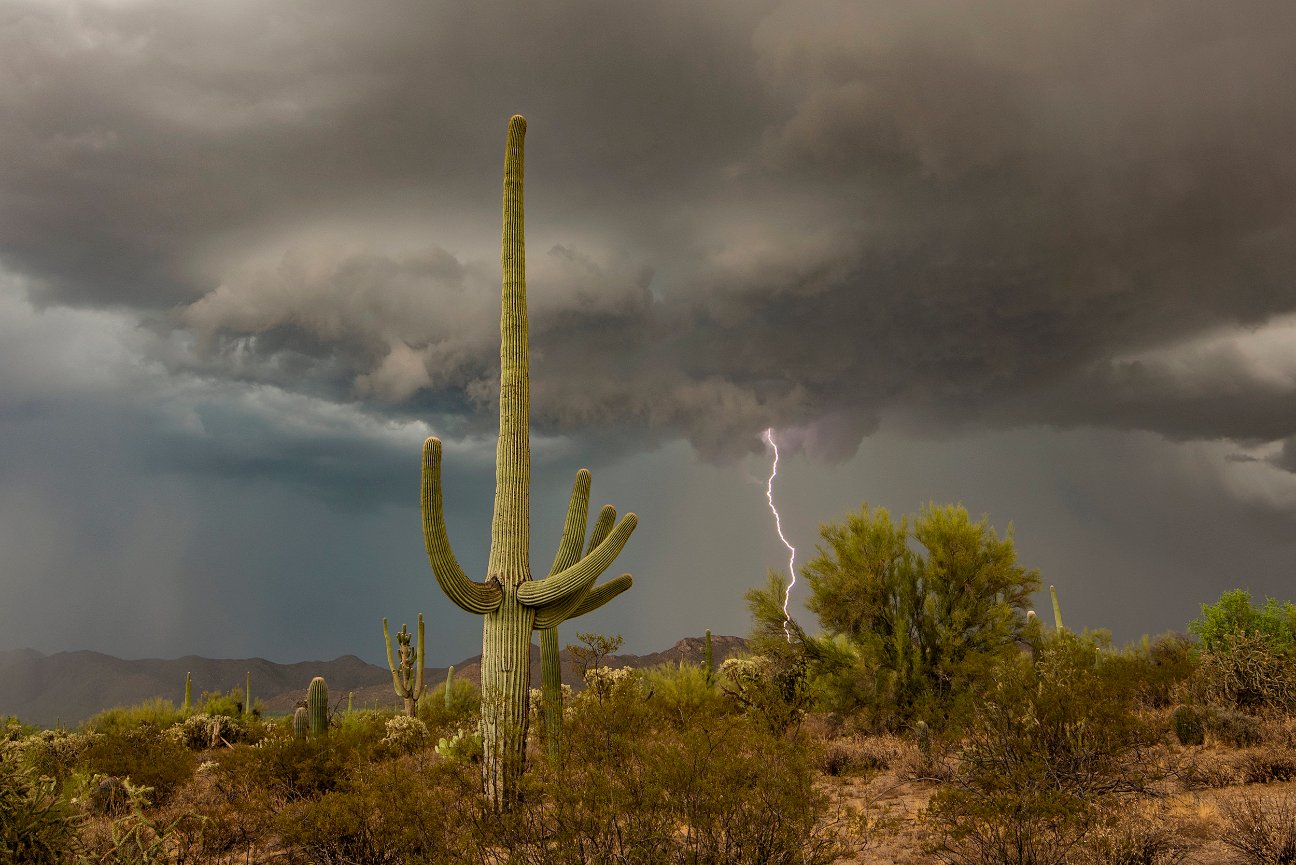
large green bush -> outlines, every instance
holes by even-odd
[[[801,569],[811,588],[806,607],[817,616],[825,635],[812,638],[796,630],[806,652],[816,690],[827,709],[865,712],[875,727],[900,731],[919,719],[941,729],[964,716],[974,697],[990,683],[990,672],[998,662],[1016,654],[1027,631],[1026,613],[1031,594],[1041,586],[1038,573],[1018,565],[1011,530],[1001,539],[984,518],[974,522],[962,506],[929,506],[912,519],[895,522],[886,510],[864,507],[841,524],[822,526],[819,554]],[[786,638],[783,608],[784,588],[781,578],[772,574],[769,586],[746,595],[758,627],[754,638],[767,644]]]

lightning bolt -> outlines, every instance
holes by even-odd
[[[785,616],[784,626],[785,634],[789,643],[791,642],[789,604],[791,591],[796,582],[795,561],[796,550],[794,546],[789,543],[783,532],[781,525],[781,519],[773,498],[773,483],[778,471],[779,453],[772,428],[768,428],[765,432],[763,437],[773,450],[773,461],[770,475],[767,484],[767,499],[771,511],[774,517],[777,534],[785,547],[789,550],[789,568],[790,580],[785,591],[783,609]]]

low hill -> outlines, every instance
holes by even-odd
[[[350,693],[356,707],[392,705],[397,702],[388,670],[350,655],[331,660],[281,664],[262,659],[210,659],[194,656],[171,659],[122,659],[91,651],[61,652],[47,655],[28,649],[0,651],[0,716],[15,715],[24,722],[45,726],[75,726],[107,707],[136,704],[159,696],[179,705],[183,700],[186,673],[192,675],[195,702],[202,692],[223,692],[243,687],[247,673],[251,672],[253,697],[272,713],[287,713],[304,694],[311,677],[322,675],[328,682],[333,702],[344,702]],[[666,650],[650,654],[611,656],[603,661],[607,666],[641,668],[682,661],[701,662],[704,650],[702,637],[687,637]],[[714,636],[713,649],[715,664],[744,650],[745,641],[737,637]],[[480,675],[480,654],[455,665],[456,676],[477,682]],[[583,685],[578,669],[564,650],[562,667],[564,682],[578,688]],[[446,668],[425,668],[425,681],[429,690],[445,680]],[[532,680],[539,685],[539,648],[533,644],[531,654]]]

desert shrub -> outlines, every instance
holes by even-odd
[[[1289,865],[1296,862],[1296,801],[1291,796],[1273,797],[1244,796],[1235,802],[1224,804],[1223,811],[1229,827],[1220,840],[1234,851],[1239,861],[1248,865]]]
[[[355,761],[362,761],[369,758],[383,747],[383,740],[388,734],[388,722],[395,716],[391,710],[365,709],[339,715],[330,731],[330,743],[332,747],[350,755]]]
[[[8,743],[0,743],[0,862],[28,865],[60,865],[71,862],[75,851],[78,820],[75,814],[60,795],[55,780],[41,776],[29,767],[22,765]]]
[[[1125,806],[1117,810],[1084,837],[1076,854],[1068,860],[1068,865],[1176,865],[1186,859],[1196,846],[1172,821],[1152,806],[1145,805]]]
[[[33,770],[36,775],[52,777],[60,786],[72,774],[86,749],[102,736],[91,732],[73,733],[63,730],[42,730],[11,744],[11,752],[23,765]]]
[[[768,654],[742,658],[729,658],[720,665],[718,679],[721,689],[741,711],[773,732],[783,732],[800,723],[809,708],[811,699],[806,659],[804,655],[795,651],[784,651],[776,647],[766,647],[774,650]]]
[[[254,746],[228,749],[215,753],[222,774],[268,792],[272,797],[284,801],[292,801],[319,796],[339,787],[352,763],[350,752],[329,742],[296,740],[290,737],[268,737]]]
[[[1145,677],[1139,688],[1139,699],[1147,706],[1154,709],[1167,708],[1183,699],[1196,673],[1200,660],[1197,650],[1188,637],[1178,633],[1167,633],[1150,640]]]
[[[124,734],[146,726],[160,731],[184,720],[184,713],[169,701],[161,698],[155,698],[129,707],[113,707],[97,714],[87,721],[85,726],[88,730],[105,734]]]
[[[1223,592],[1217,604],[1202,605],[1200,618],[1189,624],[1189,629],[1201,642],[1206,653],[1227,653],[1232,650],[1228,642],[1237,635],[1255,637],[1280,653],[1296,648],[1296,604],[1268,598],[1261,608],[1253,604],[1250,593],[1240,589]]]
[[[1102,809],[1118,796],[1142,788],[1150,771],[1140,753],[1156,736],[1134,713],[1134,693],[1116,687],[1107,678],[1096,644],[1064,632],[1049,639],[1041,649],[1038,663],[1020,657],[1000,667],[999,684],[977,713],[962,746],[957,774],[932,798],[928,817],[939,838],[934,851],[943,861],[968,865],[1041,865],[1064,862],[1069,850],[1100,821]]]
[[[452,681],[448,705],[445,690],[445,683],[440,684],[419,702],[417,713],[419,718],[436,734],[480,716],[481,692],[475,684],[462,678],[456,678]]]
[[[89,773],[130,779],[136,786],[152,788],[151,800],[156,804],[163,801],[181,784],[191,777],[196,767],[196,759],[186,747],[163,730],[147,725],[126,732],[100,735],[84,750],[80,763]]]
[[[1171,717],[1171,726],[1180,744],[1187,746],[1200,746],[1204,744],[1206,728],[1205,714],[1199,707],[1183,705],[1176,708]]]
[[[1239,758],[1238,767],[1242,782],[1246,784],[1280,782],[1296,780],[1296,751],[1280,747],[1268,746],[1246,750]]]
[[[209,715],[220,715],[232,718],[244,718],[244,696],[242,688],[234,687],[228,693],[216,692],[203,692],[198,702],[197,711]]]
[[[722,712],[725,707],[722,692],[714,685],[714,678],[702,665],[684,662],[677,665],[668,664],[651,668],[642,672],[644,686],[657,712],[682,726],[687,726],[697,720]]]
[[[900,763],[914,747],[900,738],[889,734],[868,736],[858,735],[833,738],[824,743],[819,750],[816,762],[817,768],[825,774],[833,776],[887,770]]]
[[[1241,775],[1233,754],[1222,754],[1206,752],[1195,756],[1181,769],[1180,776],[1182,781],[1188,789],[1209,788],[1222,788],[1234,786],[1240,782]]]
[[[1205,702],[1225,708],[1252,711],[1271,709],[1289,711],[1296,708],[1296,656],[1290,648],[1277,647],[1274,640],[1263,634],[1238,632],[1214,637],[1211,649],[1203,653],[1197,679],[1197,690]]]
[[[669,704],[645,698],[641,688],[622,685],[597,696],[580,695],[572,704],[565,728],[561,758],[555,765],[537,765],[533,780],[537,787],[527,806],[537,808],[531,819],[521,814],[507,843],[519,850],[537,842],[533,832],[545,831],[546,862],[721,863],[830,863],[854,825],[813,786],[815,753],[803,738],[777,735],[760,719],[740,714],[713,713],[684,724]]]
[[[1207,732],[1216,740],[1223,744],[1233,747],[1248,747],[1259,743],[1262,738],[1262,729],[1259,720],[1252,716],[1236,710],[1213,707],[1204,712],[1204,721]]]
[[[1296,716],[1285,714],[1277,714],[1269,713],[1259,718],[1262,741],[1272,745],[1288,748],[1296,748]]]
[[[414,757],[374,764],[361,768],[345,786],[314,799],[292,803],[277,815],[276,827],[284,846],[303,861],[323,865],[360,862],[375,865],[415,862],[431,865],[480,861],[485,842],[491,840],[491,832],[482,814],[479,772],[440,761]]]
[[[223,745],[249,741],[251,737],[249,730],[239,719],[227,715],[200,713],[184,717],[183,721],[171,728],[173,738],[191,750],[199,751]]]

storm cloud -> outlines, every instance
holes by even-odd
[[[0,326],[8,336],[0,388],[11,433],[43,416],[84,423],[96,405],[111,415],[122,463],[154,478],[279,483],[343,513],[406,503],[405,450],[435,432],[468,472],[488,473],[497,402],[500,173],[506,118],[527,115],[527,257],[537,462],[551,487],[586,453],[628,466],[687,451],[709,470],[750,464],[768,427],[809,464],[859,464],[862,443],[878,434],[961,444],[981,435],[1127,435],[1207,447],[1226,471],[1296,472],[1296,50],[1296,8],[1290,2],[938,0],[656,3],[650,7],[572,0],[543,4],[396,2],[375,8],[340,2],[174,4],[143,0],[12,1],[0,9]]]

